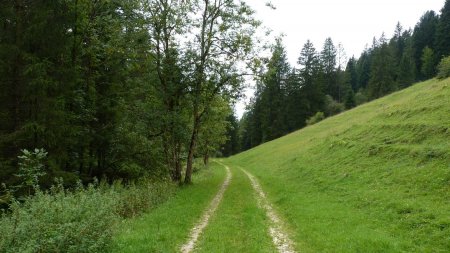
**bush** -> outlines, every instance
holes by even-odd
[[[448,57],[444,57],[440,62],[438,66],[438,71],[437,78],[439,79],[443,79],[449,77],[450,77],[450,56],[446,56]]]
[[[335,115],[345,110],[345,106],[343,104],[336,101],[331,97],[332,96],[327,95],[325,97],[325,112],[327,116],[330,116]]]
[[[138,215],[144,211],[149,210],[167,200],[169,196],[173,194],[175,189],[175,185],[171,183],[165,182],[153,182],[147,179],[142,181],[137,184],[132,184],[125,188],[121,187],[120,183],[118,188],[122,190],[119,191],[119,197],[118,202],[117,211],[120,216],[124,218],[132,217]]]
[[[360,91],[355,94],[355,101],[356,105],[360,105],[366,103],[368,100],[367,96],[361,91]]]
[[[106,252],[112,233],[112,227],[118,220],[118,216],[114,211],[116,199],[114,192],[103,192],[91,186],[86,189],[80,189],[72,193],[54,186],[48,194],[38,190],[34,197],[29,197],[22,203],[15,201],[10,206],[11,215],[2,217],[0,223],[0,248],[4,252]]]
[[[122,218],[136,215],[155,206],[168,198],[175,188],[171,183],[153,183],[149,181],[145,181],[126,187],[119,183],[115,183],[112,187],[106,184],[95,184],[84,188],[80,183],[76,190],[70,191],[64,190],[61,183],[53,187],[47,192],[37,190],[35,195],[25,198],[23,202],[13,201],[7,214],[3,212],[0,222],[0,252],[108,252],[115,226]]]
[[[48,153],[43,149],[35,149],[34,151],[30,151],[26,149],[21,150],[22,155],[18,156],[19,162],[19,173],[15,175],[21,179],[22,184],[17,186],[18,190],[23,188],[27,189],[28,195],[31,195],[31,189],[37,187],[38,187],[39,177],[43,176],[46,174],[43,170],[44,168],[43,161],[46,157]]]
[[[325,118],[325,116],[323,112],[317,112],[317,113],[306,121],[307,126],[308,125],[312,125],[318,122],[319,122]]]

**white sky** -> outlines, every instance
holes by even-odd
[[[392,36],[396,25],[399,21],[404,29],[413,28],[423,14],[428,10],[433,10],[439,14],[441,9],[444,5],[445,0],[270,0],[277,9],[273,10],[265,5],[268,0],[245,0],[256,12],[256,18],[262,21],[264,26],[272,30],[272,36],[284,34],[283,42],[286,48],[289,61],[292,65],[296,65],[297,59],[302,48],[307,39],[311,40],[318,51],[322,49],[323,43],[327,37],[331,37],[336,47],[339,42],[343,44],[347,57],[359,57],[366,44],[371,45],[373,36],[379,38],[384,31],[388,39]],[[245,104],[254,93],[250,87],[245,93],[247,97],[236,105],[236,112],[239,119],[245,110]]]

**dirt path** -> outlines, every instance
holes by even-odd
[[[295,253],[296,251],[294,250],[292,241],[289,238],[287,234],[283,229],[283,225],[279,217],[267,199],[265,194],[257,180],[254,176],[245,170],[241,169],[249,178],[254,189],[258,194],[258,201],[262,208],[266,210],[267,217],[270,219],[271,223],[269,227],[269,231],[272,238],[273,242],[280,253]]]
[[[192,252],[199,237],[202,232],[208,224],[208,222],[211,216],[216,210],[223,197],[223,195],[229,184],[231,180],[232,175],[230,170],[228,166],[221,164],[225,167],[227,175],[225,180],[218,192],[209,205],[207,209],[201,218],[191,231],[188,241],[181,247],[180,251],[183,253],[187,253]]]

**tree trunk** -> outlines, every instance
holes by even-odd
[[[181,180],[181,170],[180,151],[179,145],[178,143],[173,146],[173,154],[172,161],[171,161],[173,165],[171,169],[172,169],[172,180],[175,182],[180,182]]]
[[[14,42],[18,50],[14,63],[12,72],[13,74],[13,87],[12,85],[13,93],[13,104],[12,108],[13,122],[13,131],[19,130],[20,126],[20,111],[21,101],[20,97],[22,85],[22,63],[22,43],[23,29],[22,24],[24,17],[24,5],[22,0],[16,0],[14,5],[14,9],[16,17],[15,38]]]
[[[209,154],[207,151],[204,155],[203,160],[205,166],[207,166],[209,162]]]
[[[182,177],[181,160],[180,156],[181,152],[181,146],[180,141],[175,139],[174,136],[173,128],[170,128],[167,133],[163,136],[164,150],[165,160],[168,171],[172,181],[175,182],[180,182]]]
[[[180,182],[182,177],[181,172],[182,174],[181,161],[180,155],[181,153],[181,144],[179,143],[177,143],[176,148],[175,166],[175,168],[176,182]]]
[[[194,121],[194,125],[192,133],[189,147],[187,164],[186,168],[185,177],[185,181],[184,179],[185,184],[189,184],[193,181],[191,180],[194,154],[195,148],[200,125],[198,116],[196,116]]]

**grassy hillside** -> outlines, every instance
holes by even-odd
[[[245,152],[226,160],[231,166],[246,168],[257,177],[277,210],[286,221],[299,250],[306,252],[448,252],[450,248],[450,78],[442,81],[430,80],[361,106]]]

